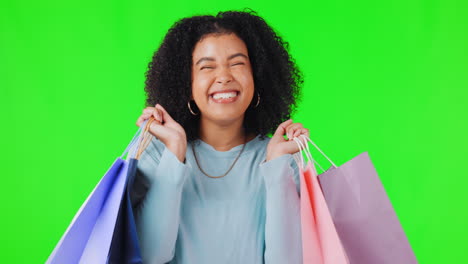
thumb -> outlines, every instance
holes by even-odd
[[[280,124],[276,130],[272,138],[272,140],[276,142],[279,141],[284,141],[284,135],[286,131],[287,126],[291,124],[292,123],[292,119],[288,119],[288,120]]]
[[[175,122],[174,120],[169,114],[160,104],[156,104],[156,106],[155,107],[160,110],[161,110],[163,114],[162,115],[162,120],[165,122]]]

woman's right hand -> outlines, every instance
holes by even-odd
[[[154,107],[147,107],[143,110],[143,114],[137,119],[136,125],[140,127],[143,122],[148,120],[152,115],[157,122],[152,122],[149,131],[152,135],[159,139],[179,160],[180,162],[184,163],[187,146],[186,133],[182,126],[175,121],[161,105],[158,104]]]

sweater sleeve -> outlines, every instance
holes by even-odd
[[[181,163],[176,156],[159,141],[154,139],[148,148],[142,154],[138,163],[137,175],[135,181],[137,186],[132,189],[133,197],[139,197],[140,200],[135,210],[135,219],[142,257],[143,263],[154,264],[160,264],[169,262],[174,256],[175,252],[175,247],[180,219],[180,213],[181,199],[184,182],[188,176],[190,167],[189,164]]]
[[[265,249],[264,258],[266,264],[287,263],[294,264],[298,264],[302,263],[302,239],[301,234],[299,184],[299,173],[291,154],[286,154],[269,161],[261,163],[259,168],[265,183],[266,193],[266,212],[265,235]]]

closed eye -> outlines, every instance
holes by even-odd
[[[240,65],[244,65],[244,63],[242,62],[234,64],[231,66]]]
[[[215,67],[205,66],[203,67],[201,67],[200,70],[202,70],[206,68],[207,69],[212,69]]]

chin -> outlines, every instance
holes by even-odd
[[[245,112],[241,112],[238,110],[234,111],[230,111],[222,110],[223,111],[210,112],[210,114],[208,115],[204,115],[209,118],[208,119],[213,121],[217,123],[224,124],[228,125],[237,120],[242,119],[243,119]]]

